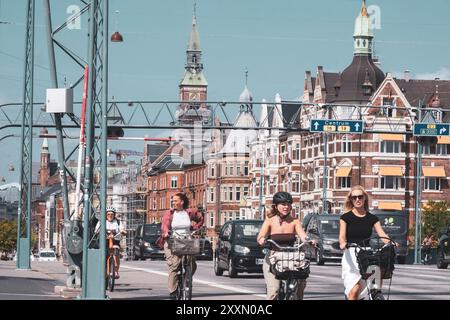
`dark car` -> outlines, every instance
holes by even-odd
[[[200,252],[196,257],[197,260],[212,260],[213,258],[213,252],[211,242],[207,239],[200,239]]]
[[[447,269],[450,262],[450,223],[449,223],[438,239],[437,256],[437,267],[440,269]]]
[[[156,240],[160,237],[161,233],[161,223],[153,223],[151,224],[147,224],[139,225],[136,229],[134,238],[132,256],[133,260],[139,260],[137,259],[145,260],[148,258],[164,258],[164,252],[155,244]]]
[[[326,261],[339,261],[342,256],[342,252],[339,247],[339,225],[340,215],[332,214],[314,214],[308,216],[305,223],[306,225],[305,229],[307,236],[316,241],[317,245],[313,252],[315,259],[317,265],[324,265]]]
[[[230,278],[236,278],[239,272],[254,273],[262,273],[262,265],[266,250],[257,244],[257,236],[261,228],[263,220],[236,220],[226,222],[221,228],[215,253],[214,266],[215,274],[220,277],[226,269]]]
[[[392,240],[399,245],[395,248],[396,252],[397,262],[400,264],[405,264],[408,253],[408,231],[409,217],[408,213],[403,211],[387,210],[374,210],[370,212],[374,214],[378,217],[382,227],[385,232]],[[376,236],[375,230],[373,236]]]

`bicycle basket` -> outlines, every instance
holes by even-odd
[[[388,246],[382,248],[378,250],[367,250],[361,249],[357,254],[357,259],[359,267],[360,273],[363,279],[368,279],[372,275],[373,271],[369,272],[367,271],[370,266],[378,266],[380,269],[380,274],[382,279],[390,279],[392,276],[394,268],[395,269],[394,265],[395,259],[395,250],[393,246]]]
[[[169,241],[169,246],[173,253],[173,254],[178,255],[196,255],[200,253],[200,239],[194,238],[196,239],[182,239],[174,238]]]
[[[309,267],[310,263],[308,258],[305,257],[305,252],[301,251],[295,251],[291,252],[283,251],[276,251],[271,255],[269,256],[270,266],[270,271],[274,274],[276,279],[280,280],[284,280],[289,278],[298,279],[304,279],[308,278],[310,271]]]

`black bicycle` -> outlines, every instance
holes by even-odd
[[[310,271],[311,250],[305,250],[309,242],[305,242],[291,246],[281,246],[272,239],[267,239],[266,242],[271,244],[277,249],[269,256],[270,266],[271,264],[270,271],[275,275],[276,279],[281,280],[278,296],[278,300],[300,300],[297,296],[297,289],[300,284],[298,280],[308,278]]]
[[[392,239],[383,237],[372,237],[363,241],[359,244],[353,243],[349,243],[345,246],[348,248],[355,248],[354,252],[357,260],[360,273],[365,282],[368,293],[369,300],[386,300],[382,292],[382,279],[389,279],[389,287],[387,296],[387,300],[389,300],[390,289],[392,281],[393,272],[395,268],[394,264],[396,255],[395,250],[396,243]],[[386,244],[381,240],[386,238],[389,242]]]
[[[181,256],[181,260],[177,275],[177,300],[192,300],[192,286],[193,278],[194,256],[200,253],[200,238],[194,238],[194,235],[199,234],[200,230],[196,230],[187,236],[180,235],[173,231],[169,240],[169,245],[173,254]]]

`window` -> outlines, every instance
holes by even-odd
[[[448,145],[446,144],[437,144],[436,147],[436,154],[439,155],[447,155],[448,153]]]
[[[246,161],[244,167],[244,176],[248,176],[249,173],[248,168],[249,170],[248,165],[248,161]]]
[[[156,198],[153,198],[153,210],[156,210],[157,204]]]
[[[380,152],[387,153],[400,153],[401,151],[401,142],[399,141],[392,141],[384,140],[380,142]]]
[[[293,159],[298,160],[300,159],[300,144],[297,143],[295,146],[295,147],[293,155]]]
[[[209,227],[214,227],[214,213],[212,212],[210,213],[209,214]]]
[[[392,117],[394,112],[394,98],[388,98],[384,97],[382,103],[383,101],[383,107],[381,112],[383,116],[390,117]]]
[[[229,172],[232,177],[234,175],[233,171],[234,173],[234,163],[233,163],[231,164],[230,165],[230,170],[229,168],[230,171]]]
[[[215,177],[215,165],[211,165],[210,175],[211,177]]]
[[[426,177],[424,181],[424,188],[425,190],[440,191],[441,189],[440,178],[434,177]]]
[[[233,187],[228,187],[229,201],[233,201]]]
[[[243,197],[246,198],[247,198],[249,189],[249,187],[244,187],[243,190]]]
[[[397,190],[401,188],[403,189],[405,187],[405,183],[404,178],[395,176],[383,176],[385,177],[381,177],[380,186],[381,189],[392,189]]]
[[[210,194],[209,198],[209,202],[214,202],[214,188],[209,188],[209,196]]]
[[[350,140],[349,142],[349,137],[348,135],[344,135],[342,139],[341,146],[341,152],[348,153],[348,152],[352,152],[352,144]]]
[[[238,177],[241,173],[241,163],[237,163],[236,172],[236,174]]]
[[[171,188],[177,188],[177,184],[178,178],[177,176],[172,176],[171,179]]]
[[[225,176],[228,176],[228,164],[226,164],[225,167]]]
[[[236,201],[240,201],[241,199],[241,187],[236,187],[236,195],[235,199]]]
[[[339,180],[339,184],[341,188],[350,188],[351,186],[351,177],[340,177]]]

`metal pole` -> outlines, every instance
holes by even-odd
[[[262,144],[261,145],[261,152],[260,167],[260,171],[259,190],[259,209],[260,219],[263,220],[264,220],[264,216],[262,211],[263,206],[262,201],[263,203],[263,186],[264,166],[264,159],[265,157]]]
[[[325,215],[326,214],[328,213],[327,202],[327,195],[328,175],[327,159],[328,153],[328,134],[324,132],[324,154],[323,175],[323,186],[322,207],[322,211]]]
[[[17,269],[30,269],[31,226],[32,168],[32,145],[33,113],[33,87],[34,65],[34,27],[35,5],[34,0],[28,0],[27,5],[26,35],[25,46],[25,52],[24,89],[22,116],[22,142],[21,155],[20,194],[18,208],[17,260]],[[26,236],[21,235],[24,233],[22,229],[25,227],[26,222]]]
[[[416,172],[416,179],[415,202],[415,235],[414,240],[415,244],[414,249],[414,264],[419,264],[421,260],[420,243],[421,245],[421,204],[421,171],[422,163],[421,165],[422,159],[422,145],[417,137],[416,139],[417,143]],[[419,101],[419,106],[418,111],[419,115],[418,118],[420,123],[422,119],[421,101]]]

